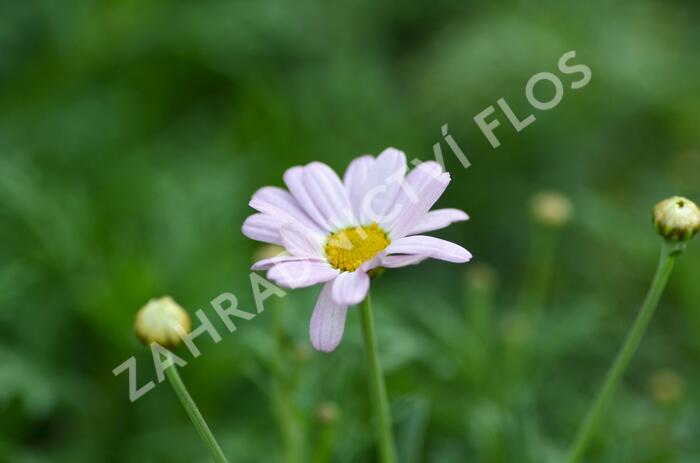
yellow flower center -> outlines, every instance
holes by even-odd
[[[385,231],[378,226],[375,222],[370,225],[361,227],[351,227],[337,231],[331,234],[328,239],[325,246],[325,252],[328,260],[333,267],[339,270],[351,272],[357,270],[361,264],[371,259],[388,246],[390,241]]]

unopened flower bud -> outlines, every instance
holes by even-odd
[[[657,402],[664,404],[669,404],[677,402],[683,396],[685,389],[685,381],[677,373],[671,370],[660,370],[653,373],[649,379],[649,389],[652,396]]]
[[[316,412],[316,418],[319,423],[326,425],[331,424],[336,421],[339,413],[337,407],[334,403],[330,402],[324,402],[318,405]]]
[[[300,341],[293,344],[292,349],[293,358],[297,361],[301,363],[306,363],[311,359],[313,354],[313,350],[309,347],[309,343],[306,341],[302,342]]]
[[[466,272],[468,284],[474,289],[481,291],[492,291],[498,282],[498,275],[495,269],[489,265],[479,261],[478,263],[472,264]]]
[[[255,262],[272,258],[285,255],[288,255],[284,248],[280,246],[272,244],[266,244],[259,247],[254,253],[253,257]]]
[[[700,229],[700,211],[695,203],[686,198],[678,196],[674,196],[656,204],[653,210],[653,222],[659,234],[665,239],[669,241],[689,241]]]
[[[513,310],[503,315],[499,323],[500,332],[504,342],[511,346],[521,346],[527,343],[531,338],[533,334],[532,326],[530,321],[523,313]]]
[[[159,299],[152,299],[143,307],[137,312],[135,320],[135,328],[136,334],[144,344],[149,345],[154,342],[159,344],[164,347],[169,348],[176,346],[182,341],[176,329],[179,325],[185,333],[189,333],[191,328],[191,323],[188,313],[169,296],[166,296]]]
[[[536,221],[550,227],[560,227],[564,226],[570,221],[573,211],[573,207],[569,198],[559,192],[553,191],[545,191],[537,194],[532,198],[531,205],[531,209],[533,217]]]
[[[371,269],[367,272],[368,276],[373,280],[378,278],[383,275],[386,269],[383,267],[376,267],[372,269]]]

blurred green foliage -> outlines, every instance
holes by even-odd
[[[453,182],[439,205],[465,209],[473,219],[437,234],[465,245],[476,257],[463,267],[439,262],[388,272],[373,288],[379,336],[403,462],[559,462],[635,312],[652,274],[659,242],[648,222],[652,203],[674,193],[700,200],[700,3],[692,1],[468,2],[453,0],[391,2],[88,0],[1,0],[0,5],[0,460],[15,463],[68,462],[205,462],[208,457],[169,386],[163,384],[133,404],[128,401],[126,376],[114,377],[111,369],[133,354],[139,361],[139,384],[155,377],[149,355],[132,333],[133,313],[150,298],[169,293],[192,313],[222,292],[235,292],[244,308],[253,306],[247,271],[258,247],[239,232],[253,191],[266,184],[280,184],[285,168],[318,159],[342,170],[353,157],[395,145],[413,158],[430,159],[445,122],[473,165],[465,170],[442,144]],[[318,288],[295,291],[218,343],[200,340],[201,355],[181,372],[232,462],[371,462],[375,454],[359,326],[351,311],[344,341],[332,356],[311,352],[307,324]],[[700,243],[692,243],[680,262],[652,326],[590,452],[589,462],[700,462],[700,309]],[[531,110],[523,93],[528,78],[538,71],[555,71],[558,58],[569,49],[594,72],[587,88],[565,91],[563,102],[518,134],[497,109],[501,147],[493,150],[471,119],[502,96],[521,116]],[[552,187],[571,196],[575,209],[572,225],[559,232],[540,228],[530,218],[529,197]],[[545,275],[534,288],[528,275]],[[329,405],[338,418],[328,420]]]

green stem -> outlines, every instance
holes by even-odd
[[[319,433],[318,442],[314,452],[313,463],[327,463],[332,461],[333,449],[336,435],[335,424],[333,423],[323,425]]]
[[[655,276],[652,282],[645,299],[621,349],[618,353],[612,366],[606,376],[604,384],[585,420],[580,428],[568,454],[567,463],[577,463],[583,455],[589,443],[595,432],[600,420],[618,385],[624,373],[639,345],[642,337],[653,315],[673,268],[676,257],[682,249],[681,245],[664,242]]]
[[[528,311],[536,318],[541,314],[547,301],[552,276],[555,266],[557,245],[561,233],[560,229],[537,224],[531,233],[529,257],[526,268],[526,273],[520,293],[517,308],[521,311]]]
[[[173,365],[165,369],[165,373],[183,406],[189,416],[197,431],[209,448],[214,458],[217,463],[229,463],[199,410],[196,404],[188,392],[179,374],[175,365]]]
[[[390,412],[384,379],[379,357],[369,294],[360,308],[360,317],[363,336],[369,365],[370,387],[378,428],[381,463],[396,463],[396,457]]]
[[[272,362],[273,370],[273,403],[283,442],[283,447],[286,463],[300,463],[304,461],[303,454],[303,425],[299,421],[292,399],[292,393],[288,373],[285,369],[286,335],[284,329],[282,299],[274,299],[273,304],[273,329],[275,340],[275,348]]]

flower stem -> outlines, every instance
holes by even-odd
[[[536,318],[541,315],[547,302],[550,285],[555,267],[557,246],[561,233],[559,228],[547,227],[541,224],[536,224],[531,233],[529,257],[526,266],[525,278],[520,293],[517,307],[519,311],[526,311]]]
[[[173,365],[165,369],[165,374],[199,434],[208,446],[214,458],[217,463],[229,463],[199,410],[196,404],[188,392],[179,374],[175,365]]]
[[[606,376],[604,384],[585,420],[582,424],[568,454],[567,463],[577,463],[583,455],[616,388],[639,345],[642,337],[653,315],[672,270],[677,256],[682,250],[682,245],[664,242],[655,276],[652,282],[645,299],[624,343]]]
[[[286,362],[286,334],[284,330],[282,299],[274,299],[272,308],[273,316],[273,332],[275,336],[275,347],[272,360],[273,384],[273,407],[278,423],[283,443],[283,449],[286,463],[299,463],[303,461],[304,428],[297,414],[292,398],[293,392],[291,388],[288,372],[285,368]]]
[[[381,463],[397,463],[392,427],[392,423],[383,374],[379,358],[371,306],[370,296],[368,294],[360,309],[360,317],[363,336],[369,366],[370,388],[377,421]]]

